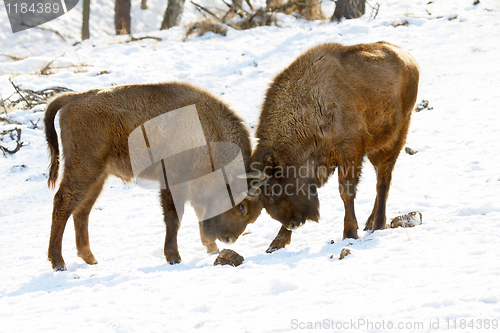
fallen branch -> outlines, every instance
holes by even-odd
[[[247,21],[251,23],[257,15],[261,15],[261,16],[266,13],[270,11],[269,10],[261,8],[259,8],[249,19],[249,20]]]
[[[281,12],[289,8],[289,7],[296,6],[305,8],[313,6],[312,4],[308,4],[300,2],[292,2],[281,6],[275,7],[269,7],[269,10],[272,12]]]
[[[30,108],[32,108],[31,104],[27,101],[25,97],[20,93],[19,87],[15,85],[11,79],[9,77],[9,82],[11,83],[15,90],[27,104]]]
[[[233,4],[230,4],[223,0],[222,0],[224,4],[230,8],[230,10],[225,16],[231,11],[243,18],[245,15],[249,15],[252,13],[250,13],[245,10],[240,6],[233,2]],[[252,8],[251,5],[250,8]]]
[[[250,0],[245,0],[250,9],[253,11],[253,8],[250,2]]]
[[[220,20],[217,15],[216,15],[206,8],[192,1],[190,2],[194,5],[195,5],[196,8],[200,11],[204,11],[209,14],[215,18],[220,21]]]
[[[223,23],[227,23],[225,22],[227,17],[227,16],[233,12],[234,11],[233,8],[230,8],[222,18],[221,20]]]
[[[0,96],[1,102],[2,107],[4,108],[4,112],[7,113],[7,109],[4,102],[6,101]],[[2,113],[1,111],[0,114]]]
[[[11,124],[22,125],[22,123],[16,121],[5,117],[0,117],[0,121],[3,121],[7,123],[7,124]]]
[[[31,26],[25,23],[21,23],[21,25],[31,28],[34,28],[46,31],[48,31],[52,32],[56,34],[64,41],[66,41],[64,37],[58,32],[54,30],[48,28],[44,28],[39,26]]]
[[[377,16],[380,8],[380,3],[374,3],[376,4],[372,6],[371,4],[366,1],[365,3],[370,7],[372,8],[372,10],[370,16],[370,20],[372,20],[376,19]],[[431,15],[427,9],[425,10]]]
[[[50,67],[55,60],[55,59],[51,61],[39,72],[43,75],[49,75],[54,73],[52,72]]]
[[[292,2],[274,6],[272,4],[265,7],[254,10],[249,1],[245,0],[251,9],[251,13],[243,9],[239,2],[230,2],[227,0],[221,0],[228,8],[228,10],[218,12],[212,9],[209,9],[191,0],[197,11],[201,12],[205,17],[205,21],[203,21],[193,24],[186,34],[186,38],[196,30],[200,35],[206,32],[211,31],[225,36],[225,32],[221,33],[218,29],[218,25],[214,21],[230,27],[236,30],[244,30],[259,26],[277,24],[276,13],[281,12],[287,14],[291,13],[305,18],[311,20],[325,18],[319,6],[320,2],[315,0],[292,0]]]
[[[162,39],[158,37],[150,36],[138,37],[138,38],[131,36],[130,35],[130,39],[127,41],[125,42],[130,42],[143,40],[148,39],[153,39],[157,41],[162,41]]]
[[[3,99],[4,108],[7,113],[8,109],[15,107],[19,103],[24,101],[29,108],[32,108],[37,105],[45,104],[48,99],[57,94],[63,92],[73,90],[63,87],[52,87],[44,89],[39,91],[35,91],[27,89],[23,89],[18,86],[9,79],[14,88],[16,92],[7,99]],[[19,94],[20,98],[16,99],[11,99],[11,97]],[[5,103],[9,101],[9,104]]]
[[[35,124],[31,119],[30,122],[32,126],[31,129],[36,129],[38,128],[38,124],[40,120],[40,117],[36,122]]]
[[[23,143],[22,141],[21,143],[21,129],[16,127],[15,129],[1,132],[1,135],[6,135],[4,134],[10,133],[11,134],[11,138],[13,138],[12,132],[15,131],[16,131],[17,135],[16,146],[13,150],[11,150],[5,147],[0,144],[0,149],[4,155],[5,157],[6,155],[6,153],[13,154],[17,152],[20,148],[24,146]]]
[[[5,54],[0,54],[0,56],[3,56],[13,60],[17,61],[25,59],[25,57],[21,57]]]

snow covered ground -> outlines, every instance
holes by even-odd
[[[53,193],[46,188],[47,155],[43,129],[31,129],[26,125],[43,117],[43,107],[8,114],[22,123],[23,142],[30,144],[14,155],[0,156],[0,332],[66,331],[85,332],[285,332],[311,328],[342,332],[419,332],[494,330],[500,319],[500,145],[500,3],[492,0],[473,6],[471,1],[383,0],[376,20],[365,17],[340,23],[302,21],[286,15],[279,16],[280,27],[264,27],[243,31],[229,30],[227,37],[210,34],[183,42],[185,30],[181,26],[167,31],[154,31],[160,24],[165,4],[164,0],[149,0],[150,9],[141,12],[138,0],[133,2],[134,35],[162,37],[162,41],[148,40],[120,44],[126,37],[112,37],[112,1],[92,2],[92,38],[73,47],[80,30],[80,6],[44,27],[59,29],[67,41],[48,31],[32,29],[12,35],[2,2],[0,6],[0,95],[6,98],[15,92],[7,79],[11,78],[25,89],[42,89],[59,85],[79,91],[116,84],[186,80],[210,88],[230,104],[252,127],[256,122],[266,88],[276,74],[306,49],[323,42],[337,42],[348,44],[385,40],[409,50],[420,63],[421,77],[418,101],[428,100],[432,109],[413,114],[407,145],[418,152],[415,156],[402,153],[397,164],[388,203],[388,219],[418,209],[423,215],[423,225],[408,229],[391,229],[368,234],[360,230],[360,240],[342,241],[343,204],[338,194],[336,176],[320,191],[321,223],[308,223],[293,233],[292,242],[287,248],[268,255],[264,252],[281,226],[265,213],[231,247],[220,243],[219,248],[232,248],[246,258],[239,268],[212,266],[215,257],[207,255],[200,241],[194,211],[188,210],[178,235],[182,264],[169,266],[163,257],[164,227],[157,193],[110,179],[90,216],[91,245],[99,264],[91,267],[76,256],[73,224],[69,220],[62,245],[68,271],[53,272],[46,257],[50,227]],[[357,221],[361,227],[370,213],[375,195],[375,174],[367,162],[356,200]],[[53,75],[38,74],[53,59],[52,67],[60,67]],[[197,18],[189,3],[184,24]],[[353,253],[342,261],[337,259],[343,246]],[[324,9],[330,16],[335,6],[325,2]],[[18,62],[2,55],[24,57]],[[15,146],[6,136],[3,145]],[[5,124],[0,131],[15,127]]]

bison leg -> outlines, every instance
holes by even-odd
[[[51,231],[50,236],[48,254],[48,258],[51,262],[53,270],[62,271],[66,270],[65,263],[62,254],[62,239],[67,220],[71,214],[74,205],[73,200],[74,196],[64,183],[62,183],[58,191],[54,197]]]
[[[81,170],[70,170],[66,163],[65,175],[57,192],[54,198],[54,204],[53,209],[51,230],[48,253],[48,259],[51,261],[53,270],[61,271],[66,269],[62,254],[62,240],[65,227],[68,219],[75,209],[84,201],[96,180],[100,178],[87,173],[82,174]],[[78,228],[76,228],[78,243]],[[78,223],[78,218],[75,222]],[[94,174],[98,174],[96,171]],[[79,180],[77,183],[75,180]]]
[[[372,212],[365,225],[365,230],[380,230],[386,228],[386,205],[392,178],[392,173],[398,156],[404,144],[407,130],[407,127],[401,131],[406,134],[400,137],[392,149],[385,150],[380,150],[374,153],[368,154],[368,158],[375,168],[377,173],[377,194]]]
[[[92,265],[98,263],[90,249],[89,240],[88,227],[89,215],[92,208],[104,185],[106,177],[103,177],[95,183],[90,190],[84,202],[74,210],[73,217],[75,230],[77,253],[79,257],[83,259],[88,264]]]
[[[266,253],[271,253],[275,251],[286,247],[286,245],[290,244],[291,240],[292,231],[289,230],[282,226],[277,235],[272,242],[266,251]]]
[[[372,230],[374,220],[378,205],[378,197],[377,195],[374,206],[370,215],[365,224],[364,231]]]
[[[351,159],[352,163],[348,165],[340,166],[338,170],[339,188],[340,194],[344,204],[345,213],[344,218],[344,226],[343,237],[344,239],[349,238],[357,239],[358,237],[357,231],[358,227],[354,206],[354,202],[356,194],[357,185],[359,181],[359,175],[361,170],[362,160],[362,156],[357,156]]]
[[[380,163],[377,167],[377,194],[372,212],[365,226],[365,230],[372,230],[372,231],[384,229],[386,228],[386,205],[392,177],[392,172],[394,167],[394,163],[385,163]]]
[[[166,227],[166,235],[164,247],[164,254],[168,263],[172,265],[176,264],[181,262],[181,258],[178,249],[177,236],[180,225],[180,220],[183,214],[183,208],[177,211],[169,188],[163,189],[160,192],[161,201],[164,215],[164,220]]]
[[[202,243],[205,247],[207,251],[207,253],[212,254],[217,254],[219,251],[218,247],[214,239],[210,239],[210,238],[206,236],[203,230],[203,222],[202,220],[199,224],[200,238]]]

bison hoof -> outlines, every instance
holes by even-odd
[[[357,232],[356,230],[353,232],[344,232],[343,240],[344,238],[344,240],[349,238],[352,239],[359,239],[358,234],[357,236]]]
[[[181,259],[179,255],[175,255],[177,256],[169,256],[167,257],[167,261],[170,265],[179,264],[181,261]]]
[[[387,225],[385,224],[379,225],[375,225],[374,223],[372,230],[372,231],[381,230],[387,229]]]
[[[85,262],[86,263],[90,265],[94,265],[98,263],[94,256],[91,254],[87,255],[83,255],[79,254],[78,256],[84,260]]]
[[[164,254],[168,263],[172,265],[177,264],[181,262],[181,258],[179,254],[178,250],[166,250]]]
[[[66,271],[67,269],[65,265],[63,265],[61,266],[53,267],[53,270],[56,272]]]
[[[276,237],[271,243],[266,251],[266,253],[272,253],[278,250],[286,247],[286,245],[290,244],[290,238],[291,232],[288,233],[290,233],[287,238],[279,234]]]
[[[264,252],[268,253],[272,253],[282,248],[283,247],[275,247],[271,246]]]
[[[48,260],[51,262],[52,268],[55,271],[66,271],[66,268],[64,260],[61,257],[57,259],[52,259],[54,258],[49,256]]]
[[[369,219],[366,223],[364,228],[363,231],[371,231],[373,227],[373,220]]]
[[[207,244],[206,243],[205,247],[208,254],[218,254],[219,252],[218,246],[217,246],[215,242],[212,242]]]

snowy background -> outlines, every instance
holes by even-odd
[[[134,37],[153,36],[163,38],[161,42],[150,39],[125,44],[126,36],[113,37],[113,1],[91,1],[91,39],[78,44],[81,27],[81,6],[43,26],[60,32],[66,41],[52,32],[32,29],[12,35],[4,6],[0,3],[0,94],[4,99],[14,94],[9,78],[25,89],[38,90],[59,85],[79,91],[110,85],[185,80],[202,85],[221,95],[253,128],[267,87],[273,77],[309,47],[326,42],[353,44],[385,40],[409,50],[421,65],[421,76],[418,101],[428,100],[432,109],[414,113],[406,145],[419,152],[411,156],[402,152],[397,162],[387,208],[389,218],[416,210],[423,212],[423,225],[408,229],[399,228],[367,233],[359,229],[360,240],[342,241],[343,205],[338,193],[336,175],[320,191],[321,223],[308,223],[293,233],[292,244],[272,254],[264,253],[281,226],[264,212],[234,245],[219,244],[219,248],[231,248],[246,258],[240,267],[212,266],[215,256],[207,255],[200,241],[194,211],[188,210],[178,235],[182,264],[169,266],[163,257],[164,227],[157,193],[110,179],[90,215],[90,243],[99,265],[89,266],[76,256],[72,220],[68,220],[62,250],[68,271],[53,272],[47,259],[53,194],[45,185],[48,160],[43,129],[29,129],[30,120],[44,119],[42,105],[31,110],[10,112],[8,116],[22,123],[23,140],[27,145],[14,155],[0,156],[0,332],[66,331],[75,332],[290,332],[320,321],[325,331],[383,332],[382,323],[406,332],[434,332],[452,330],[455,321],[459,333],[482,329],[493,332],[492,320],[500,320],[500,2],[492,0],[473,6],[473,0],[446,1],[382,0],[378,18],[370,20],[370,7],[364,17],[339,23],[306,21],[279,14],[278,25],[242,31],[230,30],[225,38],[211,33],[184,41],[184,26],[158,32],[167,1],[149,0],[147,11],[139,10],[140,0],[132,1],[132,30]],[[371,210],[375,196],[375,174],[371,165],[366,163],[356,202],[357,223],[362,227]],[[188,2],[182,24],[196,21],[200,16]],[[49,62],[58,69],[51,75],[39,75]],[[353,253],[340,262],[337,257],[344,246]],[[326,16],[333,14],[334,4],[326,1],[323,6]],[[342,329],[327,329],[331,322],[349,323]],[[372,326],[350,325],[359,321],[372,322]],[[6,135],[2,144],[14,148]],[[11,129],[15,125],[2,125],[0,131]],[[208,6],[218,1],[199,1]]]

